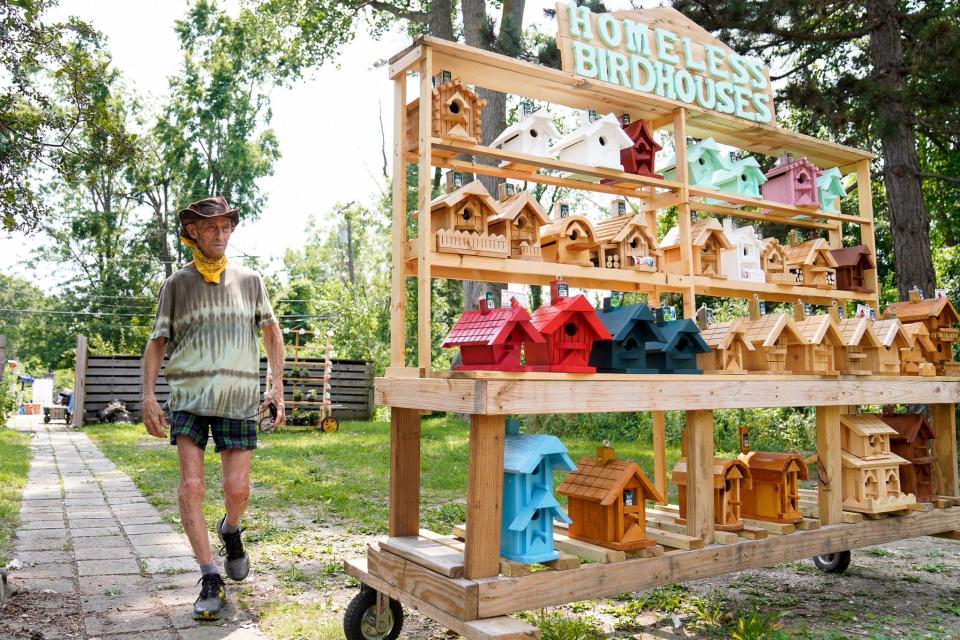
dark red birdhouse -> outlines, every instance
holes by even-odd
[[[664,177],[654,172],[657,151],[661,150],[662,146],[655,141],[645,121],[637,120],[623,127],[624,131],[633,142],[631,146],[620,151],[621,160],[625,173],[660,178]],[[603,183],[616,182],[616,179],[604,179]]]

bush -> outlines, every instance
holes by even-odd
[[[15,381],[14,376],[7,371],[3,371],[0,375],[0,427],[3,427],[16,409],[16,404]]]

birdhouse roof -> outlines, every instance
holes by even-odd
[[[908,347],[912,347],[912,336],[908,335],[904,330],[903,324],[896,318],[890,319],[878,320],[873,323],[873,329],[882,346],[889,348],[894,345],[899,336],[901,343]]]
[[[792,171],[797,171],[803,169],[807,169],[811,171],[816,178],[822,174],[821,170],[805,157],[802,157],[789,163],[778,164],[766,173],[766,177],[768,180],[784,173]]]
[[[838,267],[852,267],[859,266],[864,269],[871,269],[875,268],[870,249],[864,245],[858,245],[839,249],[832,249],[831,253]]]
[[[486,100],[480,97],[477,93],[464,83],[458,77],[449,82],[440,83],[432,89],[433,96],[439,96],[445,93],[450,94],[459,93],[463,96],[482,107],[486,105]]]
[[[701,330],[701,336],[706,344],[713,350],[723,350],[730,349],[736,341],[744,344],[748,350],[754,350],[754,346],[750,341],[746,339],[744,324],[742,319],[736,319],[732,321],[721,323],[715,323]]]
[[[545,109],[541,109],[536,112],[527,116],[515,123],[508,126],[491,142],[489,146],[494,147],[498,147],[509,139],[517,135],[525,132],[536,126],[542,128],[542,133],[549,139],[555,139],[561,136],[560,132],[557,130],[549,113]]]
[[[488,220],[488,224],[503,220],[512,221],[516,219],[522,211],[526,210],[540,221],[541,225],[549,224],[550,220],[541,206],[529,190],[525,190],[517,193],[500,202],[498,207],[499,213]]]
[[[903,331],[910,341],[911,347],[919,343],[922,350],[928,351],[932,351],[937,348],[931,339],[929,331],[925,325],[921,322],[903,323]]]
[[[830,250],[827,241],[822,238],[817,238],[795,245],[791,244],[784,246],[784,253],[787,264],[792,265],[802,264],[807,265],[812,265],[816,264],[817,259],[821,258],[826,266],[835,268],[837,264]]]
[[[750,468],[738,458],[723,458],[715,457],[713,465],[713,482],[714,488],[722,488],[728,479],[738,479],[751,480]],[[679,486],[686,486],[687,482],[688,467],[686,458],[679,458],[672,472],[671,477],[672,482]]]
[[[443,208],[454,207],[469,196],[476,196],[494,213],[499,212],[499,204],[489,193],[479,180],[475,180],[450,193],[439,196],[431,202],[431,212]]]
[[[807,466],[800,455],[795,453],[782,452],[751,451],[747,453],[742,453],[737,457],[748,465],[752,475],[758,471],[772,471],[778,473],[785,473],[793,467],[797,469],[799,479],[808,480],[809,471]]]
[[[775,313],[762,316],[756,320],[744,320],[743,326],[747,340],[755,346],[770,347],[775,346],[784,334],[789,338],[798,343],[803,344],[807,342],[800,333],[795,323],[784,313]]]
[[[504,470],[508,472],[526,474],[532,473],[541,462],[546,461],[554,468],[569,471],[573,470],[575,466],[562,442],[556,436],[541,434],[521,434],[506,436],[504,446]]]
[[[613,341],[619,342],[625,340],[629,337],[637,323],[645,323],[648,329],[654,336],[653,340],[663,342],[665,338],[655,322],[652,310],[645,303],[598,310],[598,317],[611,335]]]
[[[883,317],[888,318],[896,317],[906,324],[911,322],[922,321],[933,318],[951,323],[960,321],[957,311],[949,300],[945,297],[920,299],[916,302],[907,301],[890,304],[884,312]]]
[[[842,181],[843,175],[838,167],[833,167],[822,171],[822,173],[817,179],[817,185],[819,190],[826,191],[828,195],[835,197],[842,197],[847,194]]]
[[[653,343],[651,350],[658,352],[669,352],[675,350],[680,339],[686,335],[692,341],[695,351],[699,353],[705,353],[711,350],[702,337],[699,329],[694,321],[690,319],[680,319],[657,323],[665,339],[663,343]]]
[[[733,249],[734,245],[729,240],[723,230],[722,224],[716,218],[708,218],[695,223],[691,226],[690,233],[692,246],[703,247],[712,235],[719,239],[722,249]],[[679,227],[672,227],[665,236],[661,244],[662,249],[678,246],[680,242],[680,238]]]
[[[551,242],[557,241],[561,235],[566,235],[570,226],[577,224],[583,228],[586,236],[582,242],[592,246],[596,245],[596,237],[594,228],[590,220],[582,216],[576,215],[572,215],[561,219],[552,221],[540,229],[540,240],[542,245]]]
[[[597,223],[594,227],[595,238],[598,243],[613,242],[618,243],[627,239],[634,230],[640,231],[647,239],[650,245],[650,253],[655,254],[662,254],[658,247],[655,236],[650,230],[641,214],[633,215],[619,215],[606,218]]]
[[[711,137],[702,140],[692,145],[687,148],[687,155],[688,163],[696,161],[703,156],[713,156],[723,168],[728,168],[729,162],[727,158],[713,138]]]
[[[444,340],[441,346],[445,348],[465,346],[491,346],[504,343],[509,334],[516,328],[523,332],[525,340],[535,343],[543,343],[544,339],[536,330],[531,322],[531,317],[521,305],[489,309],[486,313],[479,310],[468,310],[461,315]]]
[[[560,520],[569,523],[571,522],[570,518],[564,513],[556,499],[552,493],[542,489],[537,489],[533,493],[529,501],[516,515],[507,528],[513,531],[522,531],[526,529],[536,512],[545,509],[552,511],[549,515],[543,514],[553,520]]]
[[[645,120],[635,120],[628,125],[623,127],[624,131],[633,142],[635,144],[641,140],[645,141],[653,152],[662,150],[662,145],[658,144],[647,126]]]
[[[895,429],[888,425],[876,414],[841,414],[840,419],[841,427],[849,430],[856,435],[863,437],[875,435],[891,435],[897,433]]]
[[[771,237],[761,239],[761,256],[765,255],[770,251],[775,251],[785,256],[784,248],[777,238]]]
[[[859,346],[874,347],[879,347],[881,344],[872,327],[871,321],[865,317],[853,317],[841,320],[837,326],[837,328],[841,336],[844,346],[853,347]]]
[[[838,330],[837,326],[829,315],[825,314],[818,314],[806,317],[803,321],[796,321],[795,324],[798,331],[803,337],[807,343],[815,345],[828,344],[839,346],[845,344],[841,335]]]
[[[896,434],[891,434],[891,441],[900,441],[912,444],[919,438],[923,440],[930,440],[935,438],[935,433],[925,419],[923,415],[919,414],[910,413],[908,414],[884,414],[880,416],[882,421],[896,431]]]
[[[600,466],[595,457],[583,457],[578,463],[576,470],[568,474],[557,488],[557,493],[571,497],[581,498],[607,506],[617,501],[627,483],[634,478],[638,480],[643,495],[637,497],[637,505],[647,499],[662,502],[664,498],[636,464],[628,460],[614,460]]]
[[[857,468],[862,469],[895,467],[906,464],[910,464],[909,461],[891,452],[883,458],[864,460],[841,449],[841,465],[845,468]]]
[[[556,300],[552,300],[550,305],[543,305],[536,310],[531,319],[534,326],[541,334],[551,334],[560,329],[572,315],[580,314],[594,333],[595,339],[610,340],[611,336],[603,324],[599,319],[593,306],[583,294],[571,297],[563,297]]]
[[[624,132],[619,120],[613,113],[609,113],[589,123],[583,125],[558,141],[551,147],[551,152],[561,150],[593,136],[608,135],[614,144],[613,148],[620,150],[633,146],[633,140]]]
[[[758,162],[754,157],[750,156],[731,163],[727,168],[714,172],[713,179],[714,184],[722,184],[734,180],[740,179],[741,175],[746,175],[749,180],[755,180],[758,185],[765,183],[767,179],[761,170]]]
[[[758,244],[762,245],[762,240],[758,238],[755,230],[752,225],[747,225],[739,227],[733,227],[729,218],[725,218],[722,225],[726,236],[731,243],[735,245]]]

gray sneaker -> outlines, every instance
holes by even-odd
[[[225,583],[219,574],[209,574],[201,577],[198,582],[201,586],[201,592],[194,604],[194,618],[198,620],[215,620],[219,619],[221,611],[226,604]]]
[[[225,573],[234,581],[243,581],[249,573],[249,557],[244,548],[241,538],[242,528],[235,533],[227,534],[222,531],[226,515],[217,524],[217,533],[223,545],[218,555],[226,558],[224,564]]]

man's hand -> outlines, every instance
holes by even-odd
[[[158,438],[165,438],[168,426],[163,412],[155,396],[143,397],[142,409],[143,419],[147,432],[151,435]]]
[[[277,415],[273,422],[273,426],[283,426],[285,423],[285,409],[283,389],[282,385],[274,384],[266,395],[265,400],[260,410],[267,413],[269,412],[268,405],[273,404],[277,410]]]

